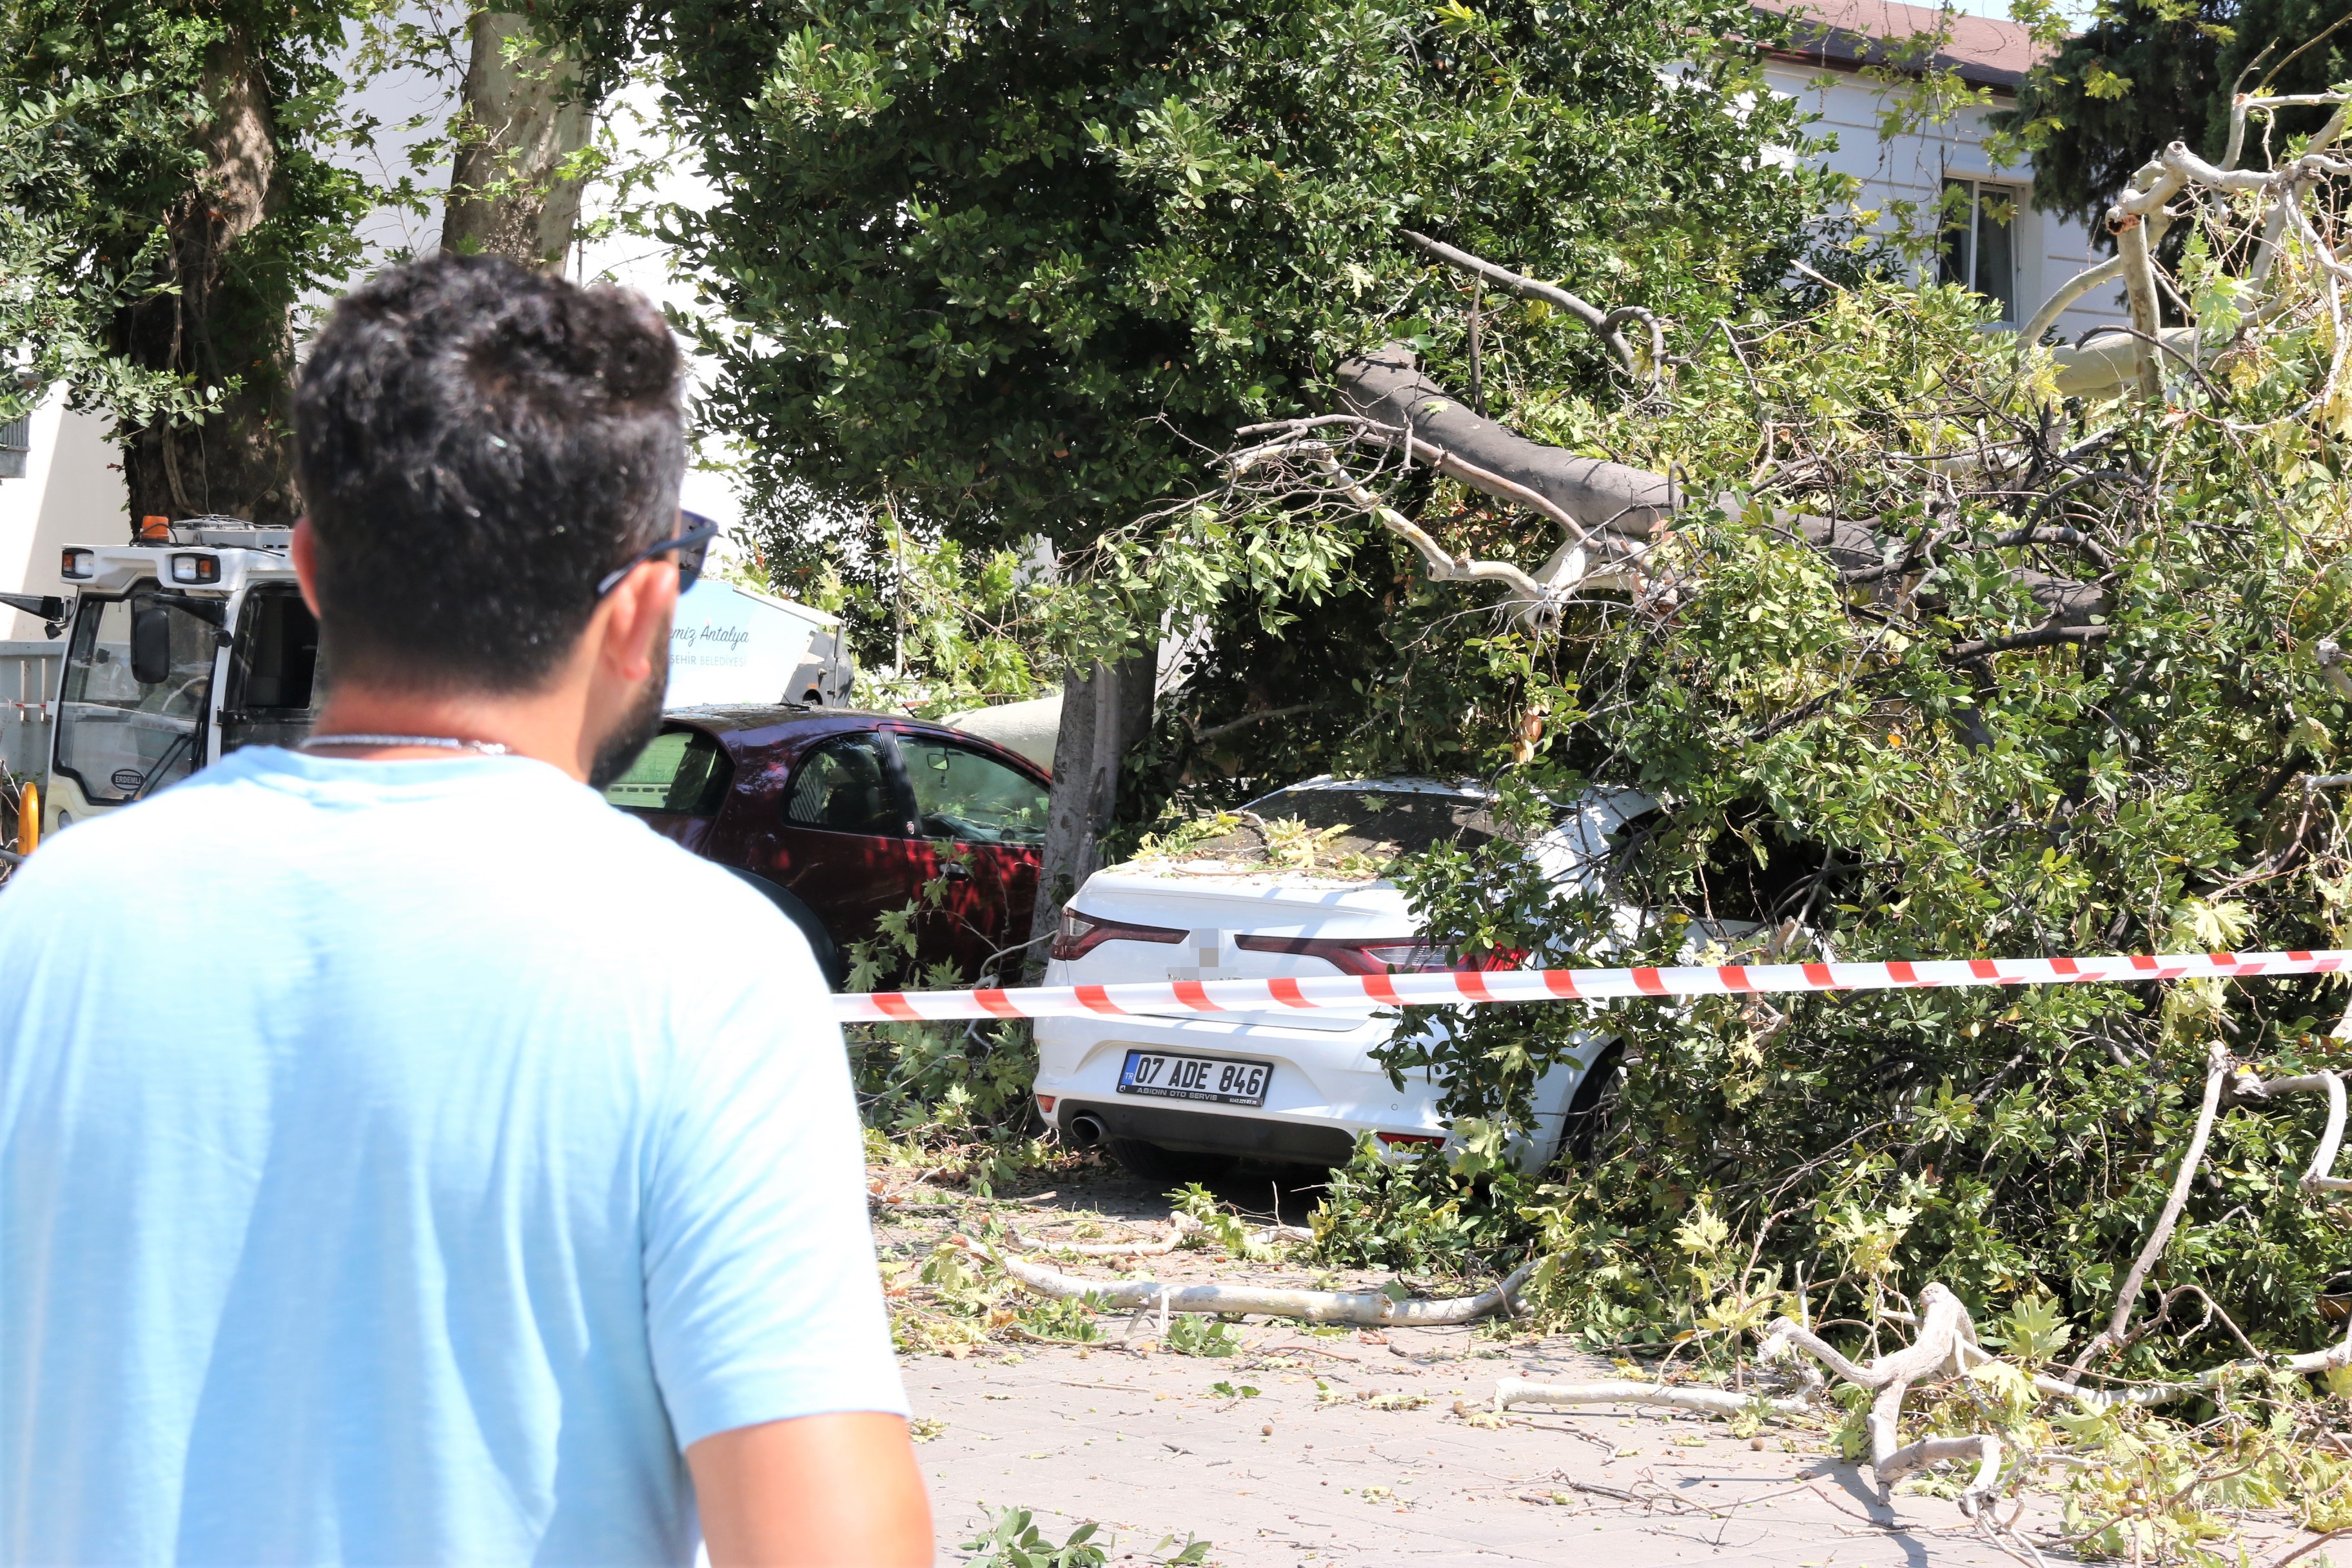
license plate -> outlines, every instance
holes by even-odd
[[[1127,1056],[1118,1088],[1119,1093],[1263,1108],[1272,1070],[1271,1064],[1130,1050]]]

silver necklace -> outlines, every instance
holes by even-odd
[[[339,734],[311,737],[300,742],[299,750],[334,746],[382,748],[386,747],[418,747],[457,752],[472,752],[488,755],[510,754],[511,748],[499,742],[435,736],[381,734]]]

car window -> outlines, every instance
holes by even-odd
[[[608,803],[628,809],[704,817],[716,816],[731,780],[732,765],[719,742],[700,731],[679,729],[660,732],[625,773],[604,791]]]
[[[974,751],[929,737],[900,735],[899,751],[916,803],[919,828],[924,837],[987,844],[1041,844],[1045,839],[1048,789],[1018,771]]]
[[[1247,809],[1264,821],[1296,819],[1318,833],[1341,828],[1334,849],[1406,854],[1423,852],[1443,842],[1472,847],[1486,843],[1499,833],[1487,800],[1476,795],[1420,791],[1395,791],[1368,786],[1349,788],[1291,787],[1252,802]]]
[[[860,734],[831,742],[802,763],[787,792],[784,816],[791,824],[831,831],[872,836],[900,836],[905,826],[889,783],[888,772],[877,737]]]

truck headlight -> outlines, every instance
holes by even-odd
[[[173,582],[182,584],[215,584],[220,579],[219,558],[206,554],[174,554],[170,559],[170,575]]]
[[[68,548],[63,551],[59,574],[66,579],[88,579],[94,576],[94,552],[88,549]]]

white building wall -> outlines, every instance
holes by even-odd
[[[1893,228],[1890,203],[1915,203],[1923,222],[1931,223],[1947,178],[1965,178],[2008,187],[2016,198],[2017,296],[2020,319],[2027,319],[2061,283],[2103,258],[2080,224],[2030,206],[2031,164],[1996,169],[1983,149],[1989,112],[2011,106],[2005,97],[1988,107],[1963,108],[1950,121],[1881,139],[1889,89],[1853,72],[1774,61],[1765,70],[1769,86],[1819,115],[1815,133],[1834,136],[1838,144],[1823,162],[1832,171],[1854,176],[1862,184],[1856,207],[1879,213],[1879,227]],[[2100,324],[2128,325],[2120,284],[2086,296],[2059,318],[2058,331],[2069,342]]]
[[[102,416],[67,411],[59,390],[31,414],[26,477],[0,479],[0,591],[60,595],[66,590],[58,573],[62,547],[68,543],[121,543],[128,538],[127,493],[117,449],[110,437],[111,422]],[[38,640],[45,636],[39,618],[0,607],[0,640]]]

